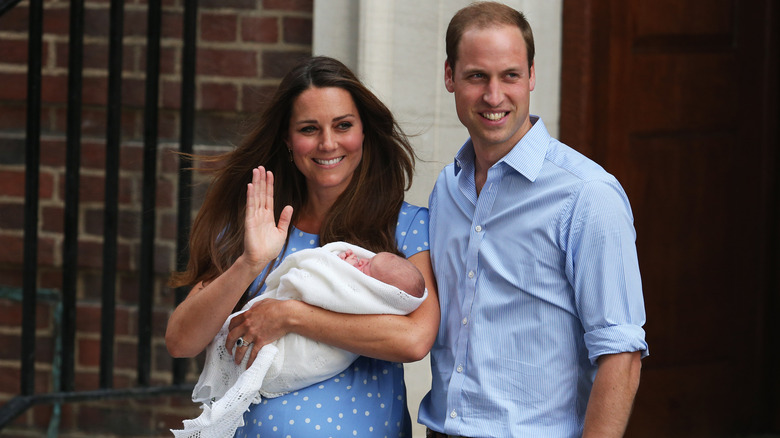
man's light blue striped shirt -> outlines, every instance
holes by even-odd
[[[431,352],[432,390],[421,402],[419,420],[428,427],[448,434],[475,437],[574,437],[582,434],[585,411],[596,370],[596,360],[600,355],[634,351],[647,352],[644,329],[645,315],[630,204],[617,179],[589,159],[551,137],[540,119],[532,115],[533,126],[512,151],[491,167],[481,193],[477,195],[474,177],[474,151],[470,139],[459,151],[454,162],[443,169],[429,200],[431,257],[439,288],[441,319],[438,337]]]

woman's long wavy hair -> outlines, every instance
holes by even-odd
[[[285,76],[251,132],[235,150],[218,156],[191,156],[196,161],[219,164],[213,172],[213,180],[192,227],[189,243],[190,256],[186,270],[172,274],[170,285],[176,287],[211,281],[226,271],[243,252],[247,184],[251,182],[253,169],[260,165],[274,173],[274,209],[277,222],[284,205],[293,206],[293,225],[307,200],[307,181],[291,160],[286,144],[293,105],[298,96],[309,88],[337,87],[349,92],[357,107],[364,131],[364,138],[362,158],[348,186],[335,202],[322,222],[320,240],[322,245],[335,241],[347,241],[375,252],[385,251],[398,253],[395,230],[405,191],[411,186],[416,155],[407,137],[400,128],[388,108],[341,62],[327,57],[311,57],[298,64]]]

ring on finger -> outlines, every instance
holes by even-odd
[[[251,345],[252,343],[253,342],[248,342],[241,337],[240,336],[236,342],[236,346],[239,347],[245,346],[247,347]]]

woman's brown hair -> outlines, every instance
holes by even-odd
[[[293,104],[301,93],[310,88],[338,87],[349,92],[357,107],[364,131],[363,155],[349,185],[336,201],[322,222],[319,241],[322,245],[335,241],[345,241],[362,246],[374,252],[386,251],[398,253],[395,237],[395,229],[405,192],[411,185],[415,161],[415,154],[406,136],[397,124],[389,109],[341,62],[327,57],[310,57],[294,67],[284,78],[250,134],[231,152],[212,157],[192,156],[196,160],[220,164],[214,172],[212,183],[192,227],[189,244],[190,257],[186,271],[172,274],[170,285],[176,287],[211,281],[226,271],[243,252],[246,188],[252,177],[252,170],[261,164],[274,174],[274,208],[276,221],[285,205],[293,206],[293,225],[307,199],[306,180],[291,160],[286,144]]]

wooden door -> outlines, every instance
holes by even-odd
[[[718,437],[777,430],[780,363],[778,359],[778,212],[777,157],[778,47],[777,40],[778,6],[774,0],[606,0],[564,1],[564,25],[561,136],[563,141],[599,162],[622,182],[632,204],[648,319],[645,327],[651,355],[643,363],[642,379],[627,437]]]

